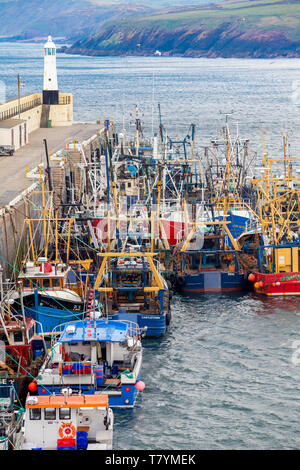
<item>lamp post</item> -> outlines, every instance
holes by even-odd
[[[19,74],[18,75],[18,109],[19,119],[20,121],[21,107],[20,101],[21,95],[21,87],[24,88],[25,86],[25,82],[22,82],[21,84],[21,78]]]
[[[19,119],[20,121],[20,76],[18,73],[18,105]]]

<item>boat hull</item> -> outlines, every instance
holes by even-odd
[[[25,307],[25,315],[31,317],[38,322],[42,324],[44,333],[51,333],[54,328],[61,324],[74,320],[82,320],[83,313],[76,310],[74,311],[70,309],[60,309],[43,306],[38,304],[31,307]]]
[[[206,271],[198,273],[181,276],[177,279],[177,286],[179,291],[182,292],[199,294],[206,293],[216,293],[242,291],[245,287],[245,278],[244,274],[219,271]]]
[[[115,314],[112,314],[108,316],[110,320],[129,321],[136,323],[141,329],[147,327],[145,337],[159,337],[164,336],[167,330],[167,326],[168,320],[166,313],[158,315],[135,313],[136,312],[128,313],[119,312]]]
[[[300,272],[283,273],[267,274],[256,272],[258,273],[254,273],[255,277],[255,281],[253,286],[256,293],[268,296],[291,296],[300,295]],[[258,286],[257,283],[261,283],[262,281],[263,285]]]
[[[84,303],[79,299],[74,301],[63,297],[59,295],[59,291],[54,293],[49,290],[49,295],[38,292],[37,295],[34,291],[33,293],[23,295],[23,300],[24,306],[30,308],[30,307],[35,308],[37,305],[50,308],[59,309],[59,308],[74,311],[83,311]]]
[[[121,384],[121,390],[110,390],[110,388],[105,387],[105,392],[108,396],[109,406],[112,408],[133,408],[135,404],[138,393],[135,384]],[[104,393],[102,389],[98,390],[93,386],[80,384],[76,385],[71,384],[71,387],[74,394],[95,395]],[[43,385],[39,385],[37,391],[39,396],[44,396],[52,394],[59,395],[61,394],[62,385],[52,385],[47,384]]]

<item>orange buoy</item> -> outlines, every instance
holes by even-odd
[[[256,278],[256,276],[252,273],[250,273],[248,277],[248,280],[251,282],[255,282]]]
[[[35,381],[31,381],[33,382],[30,382],[28,386],[28,390],[31,392],[36,392],[37,390],[37,385]]]

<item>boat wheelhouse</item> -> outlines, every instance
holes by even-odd
[[[68,389],[63,396],[49,395],[51,396],[28,396],[25,407],[24,425],[17,439],[16,446],[19,450],[111,450],[113,439],[113,413],[108,404],[108,397],[106,394],[98,395],[69,395]]]
[[[138,393],[136,384],[139,380],[142,363],[142,348],[140,339],[142,334],[137,325],[131,322],[108,320],[101,319],[72,322],[65,324],[59,342],[54,343],[56,330],[53,330],[52,347],[45,363],[39,373],[38,390],[38,395],[45,395],[53,393],[57,395],[61,394],[65,388],[71,389],[73,394],[98,394],[107,393],[110,407],[133,407]]]
[[[1,343],[0,350],[0,383],[5,384],[9,383],[14,386],[20,400],[23,404],[28,390],[27,388],[33,377],[37,376],[44,359],[46,352],[46,345],[42,336],[36,333],[38,328],[39,332],[41,329],[32,318],[24,318],[7,314],[1,319],[0,332],[0,339]],[[0,394],[3,389],[0,388]]]

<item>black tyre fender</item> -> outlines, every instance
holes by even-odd
[[[182,276],[177,276],[176,281],[176,286],[180,288],[181,286],[182,288],[185,284],[185,278]]]

